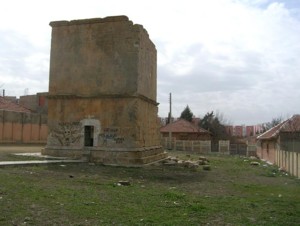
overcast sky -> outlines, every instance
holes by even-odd
[[[168,101],[170,91],[173,97],[173,104],[172,113],[176,118],[188,104],[196,117],[203,117],[206,112],[213,111],[221,113],[226,120],[234,124],[243,124],[247,125],[270,121],[274,118],[281,116],[285,118],[293,114],[300,113],[300,0],[294,0],[184,0],[157,0],[151,1],[129,0],[87,0],[83,1],[43,0],[11,0],[1,2],[0,13],[0,87],[5,89],[7,95],[17,96],[48,91],[49,64],[51,31],[49,21],[80,19],[111,16],[116,15],[127,15],[134,23],[143,25],[148,32],[158,51],[158,89],[157,100],[159,104],[159,116],[167,116],[169,109]]]

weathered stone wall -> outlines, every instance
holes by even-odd
[[[47,120],[47,116],[38,114],[15,112],[10,111],[0,110],[0,143],[20,143],[24,144],[37,143],[46,143],[48,132]]]
[[[50,69],[50,79],[49,90],[50,94],[75,94],[81,96],[92,96],[116,94],[141,94],[153,100],[156,100],[156,50],[154,45],[150,40],[146,30],[140,25],[135,25],[124,16],[110,17],[102,19],[76,20],[68,22],[66,21],[51,22],[52,29],[51,56]]]
[[[149,103],[138,98],[80,98],[70,98],[53,99],[49,99],[49,106],[51,110],[48,115],[48,123],[50,131],[64,130],[79,122],[84,119],[91,119],[98,120],[100,124],[100,130],[97,145],[95,142],[94,147],[121,147],[132,148],[150,146],[160,146],[160,141],[157,120],[157,107],[154,108],[152,103]],[[81,136],[75,145],[83,145],[83,131],[79,129],[72,135],[75,137]],[[53,143],[48,145],[59,145],[53,138]]]
[[[140,25],[135,25],[125,16],[120,16],[101,19],[94,19],[51,22],[52,32],[49,91],[48,100],[48,116],[49,134],[45,154],[80,157],[88,153],[90,159],[111,164],[145,164],[165,157],[161,148],[157,119],[156,86],[156,48],[149,38],[147,31]],[[86,144],[91,140],[91,146]]]

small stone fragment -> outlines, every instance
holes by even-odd
[[[203,165],[203,170],[210,171],[211,170],[211,166],[209,165]]]
[[[199,160],[205,161],[209,161],[208,160],[206,157],[202,156],[201,157],[200,155]]]
[[[128,181],[120,181],[117,183],[123,186],[128,186],[132,184]]]

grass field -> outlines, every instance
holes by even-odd
[[[289,176],[282,172],[278,171],[276,167],[266,165],[262,163],[258,166],[250,166],[250,159],[228,156],[208,155],[212,170],[206,172],[200,167],[196,169],[190,169],[179,166],[172,166],[160,165],[137,168],[115,167],[90,164],[45,165],[21,167],[0,167],[0,225],[271,225],[300,225],[300,180]],[[172,152],[168,155],[178,156],[183,159],[198,159],[199,155],[192,155],[188,157],[184,154]],[[119,186],[118,181],[130,181],[130,186]]]

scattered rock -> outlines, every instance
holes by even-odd
[[[74,176],[73,175],[69,175],[69,178],[74,178]]]
[[[273,163],[269,161],[267,161],[265,162],[269,165],[273,165]]]
[[[209,165],[203,165],[203,170],[210,171],[211,170],[211,166]]]
[[[205,161],[209,162],[207,158],[203,156],[201,156],[200,155],[199,160],[204,161]]]
[[[281,167],[280,166],[279,171],[283,172],[287,172],[286,171],[285,167]]]
[[[164,165],[170,165],[168,166],[172,165],[176,165],[178,163],[176,161],[172,160],[168,160],[164,162]]]
[[[208,161],[206,160],[199,160],[197,161],[198,165],[208,165]]]
[[[128,181],[120,181],[116,184],[119,186],[129,186],[132,184]]]
[[[29,217],[25,217],[24,219],[24,223],[25,222],[31,221],[31,218]]]
[[[251,163],[250,161],[250,165],[255,165],[256,166],[260,165],[260,163],[256,161],[252,161]]]
[[[181,160],[177,160],[179,161],[176,163],[181,164],[185,161]]]
[[[150,165],[154,166],[160,166],[161,164],[161,162],[157,161],[159,162],[155,162]]]
[[[178,162],[178,158],[176,157],[170,157],[169,160],[173,161]]]
[[[159,163],[168,166],[180,166],[194,170],[198,170],[196,169],[199,168],[200,165],[207,166],[208,164],[209,168],[209,169],[206,170],[211,170],[211,168],[209,165],[209,161],[206,157],[202,156],[200,156],[198,160],[195,161],[191,160],[180,160],[178,156],[174,157],[172,156],[168,156],[168,157]],[[188,154],[185,156],[190,157],[190,155]]]
[[[88,205],[95,205],[97,203],[93,202],[86,202],[83,204]]]
[[[185,161],[181,164],[185,167],[188,168],[192,168],[193,166],[193,165],[197,164],[193,162],[188,160],[189,161]]]

